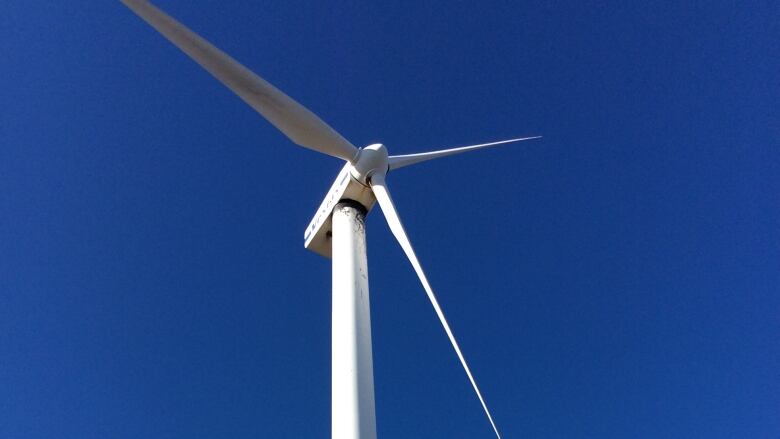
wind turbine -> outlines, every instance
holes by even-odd
[[[374,144],[358,149],[316,115],[146,0],[120,0],[129,8],[241,98],[296,144],[343,160],[345,164],[306,230],[304,236],[304,247],[332,259],[332,435],[333,439],[352,438],[376,438],[374,399],[372,350],[364,222],[365,216],[377,201],[390,228],[412,265],[459,359],[496,435],[500,439],[500,434],[481,393],[408,238],[386,184],[386,176],[390,171],[432,159],[498,145],[540,138],[541,136],[525,137],[409,155],[389,155],[385,145]]]

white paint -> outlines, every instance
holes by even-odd
[[[369,212],[375,203],[375,198],[370,188],[366,185],[362,184],[352,176],[352,166],[348,162],[338,175],[314,216],[307,227],[304,234],[304,247],[327,258],[331,258],[331,253],[332,213],[335,206],[340,200],[349,199],[359,202]]]
[[[390,156],[388,159],[389,163],[389,171],[413,164],[437,158],[461,153],[478,149],[494,146],[541,138],[543,136],[532,136],[487,143],[428,152],[412,154]]]
[[[237,95],[295,143],[304,147],[351,162],[355,160],[359,150],[312,112],[242,65],[232,58],[146,0],[120,0],[128,7]]]
[[[502,438],[470,369],[434,293],[410,242],[385,183],[385,175],[380,173],[374,175],[371,182],[374,193],[390,228],[408,258],[419,278],[438,317],[464,369],[498,439]]]
[[[377,172],[386,173],[388,170],[388,153],[386,147],[381,144],[371,144],[359,150],[356,160],[352,166],[351,174],[360,184],[368,185],[368,180],[373,173]]]
[[[391,156],[382,144],[373,144],[359,150],[316,115],[160,10],[146,0],[122,0],[122,2],[229,88],[296,144],[347,161],[304,234],[305,247],[326,257],[333,256],[332,397],[332,436],[337,439],[376,438],[369,303],[364,222],[364,213],[355,208],[335,203],[346,199],[355,200],[369,211],[379,198],[380,206],[392,231],[412,264],[470,380],[496,435],[500,438],[497,428],[407,237],[385,183],[385,175],[388,171],[432,159],[497,145],[538,138],[526,137],[423,153]]]
[[[332,439],[376,439],[370,311],[365,236],[364,214],[356,208],[346,204],[338,204],[333,212],[332,225],[332,431]]]

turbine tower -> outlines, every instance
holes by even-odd
[[[389,172],[406,166],[441,157],[498,145],[540,138],[541,136],[525,137],[409,155],[389,155],[385,145],[374,144],[358,149],[312,112],[175,20],[146,0],[120,0],[129,8],[241,98],[296,144],[341,159],[346,162],[304,233],[304,244],[306,248],[332,260],[332,439],[376,438],[370,312],[364,218],[377,201],[393,234],[411,263],[476,394],[496,436],[501,438],[497,427],[408,238],[386,184],[386,176]]]

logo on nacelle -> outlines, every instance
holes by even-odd
[[[308,240],[311,233],[318,229],[329,216],[334,206],[334,203],[338,202],[343,194],[349,177],[349,169],[345,169],[340,173],[342,174],[330,191],[321,205],[321,207],[316,216],[310,225],[305,235],[305,240]]]

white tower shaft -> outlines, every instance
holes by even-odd
[[[376,439],[376,434],[370,311],[365,235],[365,209],[359,203],[347,201],[338,203],[333,212],[332,225],[332,439]]]

